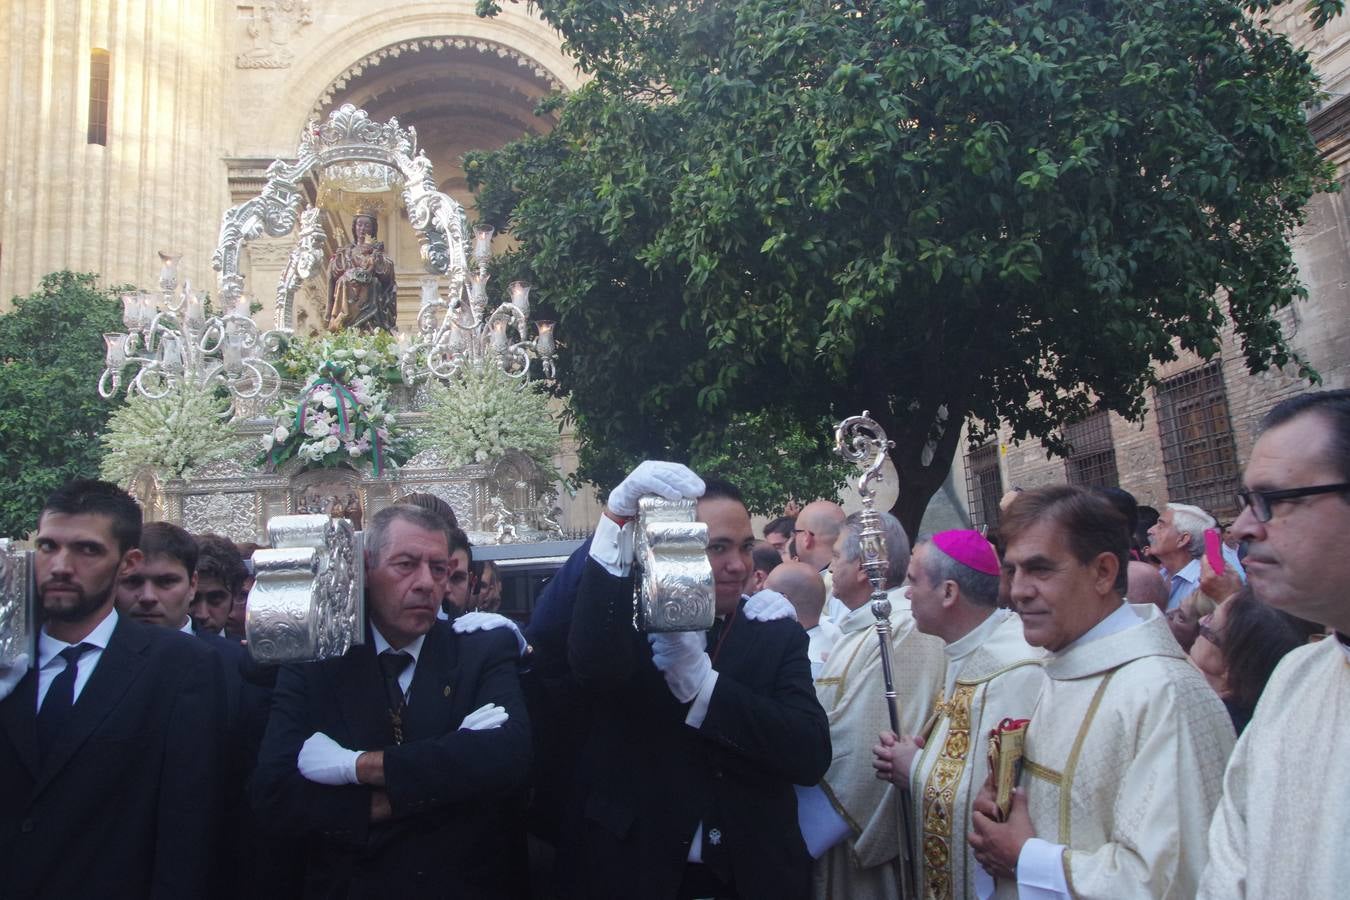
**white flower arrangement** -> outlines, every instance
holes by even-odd
[[[239,436],[228,422],[228,402],[209,393],[184,387],[158,400],[136,395],[111,415],[107,431],[100,440],[108,452],[101,465],[101,476],[125,486],[144,468],[154,468],[161,476],[171,479],[182,478],[204,465],[234,456],[240,451]]]
[[[257,464],[273,469],[294,456],[305,462],[303,469],[369,462],[376,474],[407,460],[407,439],[395,430],[394,417],[387,410],[387,394],[371,375],[360,375],[349,379],[351,356],[345,353],[342,359],[324,362],[308,379],[298,397],[274,408],[274,428],[262,436]]]
[[[452,466],[486,462],[501,457],[509,450],[518,450],[531,458],[547,473],[557,475],[553,459],[560,447],[559,428],[548,406],[548,398],[539,385],[522,382],[507,375],[495,366],[485,365],[479,369],[464,367],[445,384],[434,384],[429,391],[428,422],[422,438],[423,445],[441,452]]]

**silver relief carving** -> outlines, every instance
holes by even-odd
[[[0,539],[0,666],[12,666],[20,655],[28,654],[30,667],[34,663],[35,633],[35,591],[33,583],[33,567],[32,552],[17,548],[7,539]]]
[[[289,46],[291,37],[303,27],[312,23],[313,19],[311,0],[264,0],[253,6],[252,14],[245,27],[251,46],[236,56],[236,67],[244,69],[269,69],[288,68],[296,56]]]
[[[199,494],[186,496],[183,500],[183,527],[191,533],[216,533],[238,542],[249,542],[255,540],[258,532],[258,500],[255,493],[235,493]]]
[[[331,658],[343,655],[352,645],[364,642],[364,570],[360,536],[345,519],[333,519],[323,515],[275,516],[268,524],[269,549],[254,552],[256,580],[249,597],[246,624],[250,653],[261,663],[281,663]]]
[[[706,525],[696,521],[696,500],[672,501],[649,495],[640,498],[636,535],[636,560],[640,570],[637,581],[639,627],[648,632],[703,631],[711,627],[715,617],[715,601],[713,575],[706,553],[708,534]]]

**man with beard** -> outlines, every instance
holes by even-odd
[[[6,898],[111,897],[180,898],[210,896],[211,857],[218,806],[218,751],[224,712],[220,670],[202,643],[168,628],[148,628],[118,614],[113,604],[116,577],[140,561],[141,512],[130,496],[107,482],[76,479],[50,496],[37,523],[35,570],[43,626],[37,643],[37,664],[0,703],[0,865]]]

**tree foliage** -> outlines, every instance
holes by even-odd
[[[107,401],[98,396],[96,386],[103,367],[103,334],[121,328],[121,307],[113,290],[100,290],[94,274],[63,271],[45,276],[37,290],[27,297],[15,297],[13,311],[0,317],[0,474],[6,488],[0,495],[0,536],[22,537],[35,528],[44,498],[54,489],[72,477],[98,477],[103,450],[98,437],[121,400]]]
[[[1330,185],[1302,117],[1317,88],[1308,59],[1254,16],[1270,4],[1203,0],[944,0],[746,0],[737,3],[538,0],[533,4],[594,80],[561,101],[556,130],[467,160],[483,216],[519,239],[519,260],[558,312],[568,346],[560,377],[584,442],[582,475],[611,484],[634,457],[683,456],[738,421],[766,413],[805,426],[869,409],[893,438],[902,494],[895,510],[911,531],[950,467],[963,422],[978,439],[1006,421],[1017,439],[1038,438],[1062,450],[1062,426],[1100,407],[1139,418],[1154,363],[1176,358],[1175,345],[1210,357],[1229,317],[1253,371],[1295,362],[1273,314],[1302,295],[1288,241],[1311,194]],[[1323,19],[1340,11],[1340,3],[1323,0],[1312,11]],[[817,459],[827,455],[828,430],[820,429]]]

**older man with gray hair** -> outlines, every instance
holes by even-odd
[[[1180,503],[1168,503],[1157,522],[1149,529],[1150,550],[1162,565],[1161,573],[1168,588],[1167,610],[1177,609],[1183,600],[1199,588],[1202,567],[1201,560],[1205,550],[1205,530],[1218,527],[1215,518],[1199,507]],[[1244,581],[1245,575],[1235,553],[1224,552],[1225,562],[1233,567]]]
[[[413,505],[394,505],[376,512],[366,531],[367,640],[340,657],[284,667],[280,673],[252,787],[256,810],[278,831],[306,839],[304,897],[443,896],[524,897],[524,825],[510,812],[529,771],[530,737],[517,670],[519,643],[512,628],[495,628],[497,617],[440,622],[436,617],[452,566],[448,524],[437,514]]]
[[[816,681],[817,698],[829,717],[832,746],[854,750],[836,755],[821,785],[802,793],[800,816],[810,849],[818,857],[813,874],[814,897],[847,897],[853,900],[896,897],[899,889],[899,841],[895,787],[875,778],[866,749],[890,725],[875,617],[870,604],[872,586],[861,564],[861,523],[858,514],[848,517],[835,545],[831,565],[835,593],[847,611],[838,623],[842,632]],[[900,729],[905,734],[919,733],[942,687],[945,669],[942,640],[917,631],[907,595],[899,586],[909,564],[909,543],[898,521],[888,514],[881,514],[889,562],[885,583],[891,600],[891,653]]]

